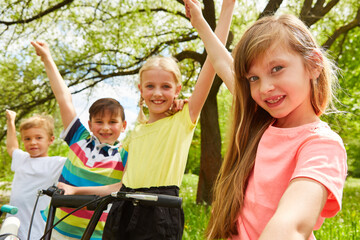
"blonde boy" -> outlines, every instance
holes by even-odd
[[[7,124],[7,141],[6,143],[8,154],[12,157],[11,170],[15,172],[13,180],[10,201],[11,205],[18,207],[19,211],[16,215],[19,219],[21,223],[18,234],[20,239],[27,239],[30,221],[36,200],[38,190],[47,188],[57,182],[66,158],[58,156],[48,157],[48,149],[55,139],[53,134],[54,126],[52,116],[42,115],[36,115],[24,120],[20,125],[20,132],[25,151],[21,150],[17,139],[15,123],[16,113],[10,110],[6,110]],[[45,224],[41,217],[40,210],[35,212],[31,231],[31,239],[40,239],[44,232]],[[43,209],[50,203],[50,198],[46,197],[40,197],[36,209]]]

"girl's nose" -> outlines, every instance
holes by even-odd
[[[263,93],[267,93],[273,91],[275,87],[271,79],[261,79],[260,84],[260,92]]]
[[[161,89],[160,88],[156,88],[154,91],[153,95],[157,96],[161,96]]]

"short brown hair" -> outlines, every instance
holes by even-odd
[[[122,121],[125,121],[125,115],[123,106],[116,100],[112,98],[103,98],[99,99],[92,104],[89,110],[89,119],[91,122],[92,117],[99,115],[104,115],[104,113],[106,110],[110,111],[112,115],[120,115]]]
[[[31,128],[42,128],[45,130],[49,137],[50,138],[54,136],[54,120],[52,116],[44,114],[37,114],[27,119],[24,119],[21,123],[19,128],[20,132],[20,134],[23,130],[27,130]]]

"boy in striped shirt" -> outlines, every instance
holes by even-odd
[[[117,140],[126,127],[124,110],[120,103],[116,100],[111,98],[102,98],[93,103],[89,110],[89,128],[92,134],[84,127],[77,116],[72,100],[70,92],[58,70],[56,65],[52,58],[48,45],[42,42],[31,42],[44,64],[46,72],[50,82],[51,87],[59,106],[64,128],[61,136],[70,147],[69,153],[60,177],[59,181],[69,185],[78,187],[93,186],[100,186],[118,183],[122,177],[127,157],[127,152],[121,148],[121,143]],[[52,234],[52,239],[81,239],[84,231],[93,213],[87,210],[79,210],[68,217],[56,227]],[[104,212],[92,236],[91,240],[97,240],[102,238],[102,231],[108,214]],[[61,208],[56,211],[55,222],[73,210],[65,208]],[[47,210],[42,213],[46,221]]]

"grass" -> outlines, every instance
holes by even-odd
[[[182,206],[184,210],[185,220],[184,228],[183,239],[187,239],[196,240],[204,239],[203,234],[208,222],[210,214],[210,207],[207,205],[200,205],[196,204],[196,196],[197,190],[198,176],[191,174],[185,174],[182,183],[180,190],[180,195],[183,199],[183,203]]]
[[[316,231],[315,234],[317,240],[356,240],[360,239],[360,213],[360,207],[359,203],[360,197],[360,179],[348,178],[345,184],[342,206],[342,209],[335,217],[326,219],[320,230]],[[200,240],[204,239],[203,234],[209,219],[210,207],[206,205],[199,205],[195,204],[198,178],[196,175],[186,174],[184,177],[180,192],[180,196],[183,197],[183,207],[185,215],[185,225],[184,229],[183,240]]]
[[[358,214],[360,210],[359,199],[360,201],[360,179],[348,178],[345,185],[344,192],[343,196],[342,209],[336,216],[332,218],[326,219],[320,230],[316,231],[315,234],[317,240],[344,240],[342,239],[351,240],[356,240],[360,239],[360,215]]]

